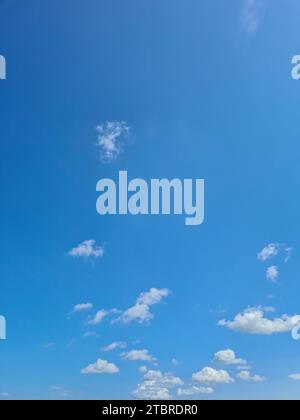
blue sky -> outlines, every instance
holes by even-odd
[[[1,143],[1,230],[0,313],[6,316],[8,340],[0,342],[0,398],[23,399],[124,399],[154,396],[182,398],[189,393],[194,398],[232,399],[247,398],[299,398],[300,383],[288,376],[300,373],[300,342],[292,340],[290,330],[300,315],[298,267],[300,243],[297,228],[300,211],[299,190],[299,107],[300,84],[291,78],[291,58],[299,52],[299,2],[290,0],[284,2],[233,0],[229,1],[179,0],[150,1],[144,0],[43,0],[2,0],[0,4],[0,53],[7,59],[7,80],[0,81]],[[131,178],[204,178],[206,182],[206,219],[202,227],[186,227],[181,217],[165,216],[132,217],[128,216],[100,217],[95,210],[97,181],[102,178],[116,178],[120,170],[127,170]],[[123,143],[123,150],[104,163],[96,126],[105,126],[107,121],[125,123],[131,132],[114,139]],[[143,304],[144,323],[137,317],[126,318],[127,310]],[[118,343],[112,351],[102,351],[111,343]]]

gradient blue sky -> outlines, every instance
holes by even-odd
[[[73,398],[128,399],[144,378],[137,369],[145,363],[120,360],[121,351],[146,349],[157,358],[158,365],[150,368],[172,373],[186,383],[181,388],[190,388],[192,374],[208,366],[227,370],[236,383],[216,385],[210,398],[300,398],[300,383],[289,379],[288,375],[300,372],[300,343],[292,340],[289,332],[270,336],[242,333],[217,325],[222,318],[230,320],[248,307],[273,306],[277,312],[264,314],[269,318],[300,314],[299,285],[299,178],[300,138],[299,115],[300,83],[291,79],[291,57],[300,53],[299,34],[299,1],[143,0],[2,0],[0,4],[0,53],[6,56],[8,80],[0,82],[1,173],[0,312],[7,317],[8,340],[0,342],[0,393],[3,398]],[[206,178],[206,221],[201,227],[186,228],[181,217],[100,217],[96,212],[96,182],[103,177],[115,178],[124,169],[133,177]],[[102,309],[123,311],[132,306],[139,295],[153,287],[170,289],[170,295],[151,308],[154,318],[149,324],[111,324],[110,317],[96,327],[87,326],[87,317]],[[125,121],[131,128],[123,153],[110,163],[101,162],[95,127],[108,121]],[[251,373],[267,377],[265,383],[240,382],[235,366],[220,366],[212,362],[215,352],[230,348],[253,366]],[[105,244],[105,257],[85,260],[68,256],[69,250],[88,239],[94,239],[100,247]],[[292,257],[286,264],[282,254],[264,263],[257,260],[257,253],[271,242],[294,248]],[[102,358],[118,366],[118,374],[81,375],[81,369]],[[103,354],[99,348],[117,341],[127,342],[127,349]],[[93,311],[68,316],[75,304],[89,302],[94,305]],[[265,270],[274,264],[281,270],[277,283],[267,281]],[[94,331],[98,337],[82,337],[88,331]],[[176,388],[170,391],[176,398]]]

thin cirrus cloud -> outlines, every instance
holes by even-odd
[[[241,16],[241,25],[244,32],[251,36],[255,36],[258,30],[263,14],[264,0],[244,0],[243,8]]]
[[[93,364],[89,365],[85,368],[81,370],[81,373],[85,375],[96,374],[115,374],[119,372],[119,368],[113,363],[109,363],[108,361],[100,359],[99,359]]]
[[[126,348],[127,345],[126,342],[114,342],[110,344],[101,348],[101,351],[104,352],[109,352],[113,351],[117,349],[122,349]]]
[[[290,375],[289,374],[289,379],[291,379],[295,381],[300,381],[300,373],[295,373]]]
[[[223,364],[228,366],[233,365],[247,365],[247,361],[243,359],[239,358],[237,358],[235,353],[233,350],[227,349],[229,350],[224,350],[217,352],[214,356],[214,362],[216,363]]]
[[[96,146],[99,147],[102,161],[110,162],[116,159],[120,155],[123,150],[124,146],[124,140],[130,133],[130,128],[127,123],[123,121],[119,122],[118,121],[112,122],[107,122],[96,127],[97,135],[98,136]]]
[[[143,383],[139,384],[137,388],[133,393],[133,397],[137,399],[148,400],[169,400],[174,399],[170,390],[175,389],[185,384],[180,378],[176,376],[171,373],[164,373],[159,370],[145,370],[143,378]]]
[[[79,258],[83,258],[87,259],[92,258],[98,259],[104,256],[104,247],[100,246],[97,246],[96,241],[94,240],[88,240],[84,241],[76,247],[72,249],[68,252],[69,257]]]
[[[142,350],[132,350],[128,352],[124,352],[121,354],[121,358],[126,361],[140,361],[154,363],[158,360],[150,354],[149,351],[149,350],[144,349]]]
[[[284,315],[279,318],[269,319],[265,317],[265,312],[267,312],[267,308],[257,307],[259,308],[249,308],[235,316],[235,318],[231,321],[223,320],[219,321],[219,325],[227,328],[231,330],[243,333],[248,334],[264,335],[269,336],[274,334],[290,332],[293,328],[299,324],[300,320],[300,315],[296,315],[292,316]]]
[[[135,305],[124,311],[120,317],[116,321],[126,324],[133,322],[144,323],[149,323],[153,319],[154,315],[151,313],[150,308],[154,305],[160,303],[163,298],[167,297],[171,292],[167,289],[161,289],[151,288],[148,292],[142,293],[140,295],[137,299]]]

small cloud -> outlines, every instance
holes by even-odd
[[[141,293],[137,300],[135,305],[123,312],[121,316],[116,320],[118,321],[127,324],[135,321],[139,323],[149,323],[152,318],[153,320],[153,315],[150,310],[150,307],[154,305],[159,303],[163,298],[168,296],[171,292],[167,289],[160,289],[152,288],[147,292]]]
[[[269,244],[269,245],[262,249],[262,251],[257,255],[259,261],[265,262],[270,259],[277,256],[279,254],[280,250],[280,245],[278,244]]]
[[[275,283],[279,276],[279,271],[277,266],[272,266],[268,268],[267,271],[266,275],[267,279],[268,280]]]
[[[87,259],[92,258],[96,258],[94,259],[100,258],[104,256],[104,248],[96,245],[96,241],[94,240],[86,240],[74,248],[69,251],[68,255],[75,258],[83,258]]]
[[[289,375],[289,378],[295,381],[300,381],[300,373],[297,373]]]
[[[121,356],[122,359],[128,361],[141,361],[155,363],[157,359],[150,354],[149,351],[150,350],[133,350],[131,351],[122,353]]]
[[[289,247],[286,247],[285,250],[285,261],[286,263],[291,260],[293,251],[293,248]]]
[[[263,7],[264,3],[263,0],[244,0],[244,4],[241,17],[241,22],[242,28],[249,36],[254,36],[257,32],[262,15]]]
[[[126,348],[126,343],[124,342],[114,342],[106,346],[101,349],[102,352],[109,352],[113,351],[117,349],[122,349]]]
[[[209,367],[207,367],[202,370],[192,375],[192,379],[196,382],[207,385],[225,384],[229,384],[233,382],[235,382],[225,370],[221,370],[219,371]]]
[[[259,375],[251,375],[249,371],[250,370],[244,370],[237,374],[237,378],[245,382],[263,382],[267,379],[266,378]]]
[[[223,320],[219,321],[219,325],[227,328],[231,330],[247,334],[268,335],[273,335],[273,334],[289,332],[296,326],[300,323],[300,315],[296,315],[292,316],[284,315],[281,318],[269,319],[265,317],[265,313],[267,308],[257,307],[259,308],[249,308],[244,311],[240,313],[231,321]]]
[[[124,146],[124,138],[130,134],[130,128],[126,122],[107,122],[103,124],[96,127],[96,129],[98,136],[96,146],[100,148],[101,153],[101,157],[103,161],[110,162],[116,159],[120,154],[123,150]]]
[[[84,338],[88,338],[95,337],[95,338],[99,336],[98,335],[96,332],[90,331],[88,331],[84,333],[83,336]]]
[[[106,360],[98,359],[96,363],[92,364],[81,370],[81,373],[85,375],[90,374],[115,374],[119,372],[119,368],[114,364],[107,361]]]
[[[144,400],[170,400],[173,398],[170,390],[178,387],[184,384],[180,378],[175,376],[171,373],[163,373],[159,370],[147,370],[144,375],[144,380],[133,393],[134,398]]]
[[[180,397],[190,397],[198,395],[209,395],[213,393],[214,392],[213,388],[209,387],[204,387],[192,386],[192,387],[184,389],[180,388],[177,391],[177,395]]]
[[[179,362],[177,359],[173,358],[171,362],[174,366],[179,366],[180,363]]]
[[[47,350],[48,349],[52,348],[57,344],[54,342],[47,342],[49,343],[45,343],[43,346],[43,348]]]
[[[105,317],[109,315],[109,312],[105,310],[101,310],[97,312],[93,318],[89,319],[88,324],[89,325],[94,326],[98,325],[102,322]]]
[[[214,362],[230,366],[231,365],[247,365],[247,361],[239,358],[236,358],[235,352],[233,350],[227,349],[229,350],[225,350],[217,352],[214,356]]]

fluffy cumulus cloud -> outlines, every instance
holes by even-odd
[[[137,361],[152,362],[152,363],[156,362],[156,358],[152,356],[149,352],[149,350],[130,350],[132,351],[122,353],[121,356],[122,359],[128,361]]]
[[[130,129],[126,122],[107,122],[103,124],[96,127],[97,134],[98,136],[96,145],[100,148],[102,160],[107,161],[111,161],[117,158],[123,150],[124,144],[124,138],[129,135]]]
[[[97,246],[95,240],[86,240],[80,244],[76,247],[70,250],[68,254],[69,256],[77,258],[86,258],[84,259],[92,258],[96,258],[94,259],[100,258],[104,256],[104,248],[100,246]]]
[[[119,372],[119,368],[114,364],[107,361],[106,360],[98,359],[96,363],[88,365],[87,367],[81,370],[81,373],[85,375],[92,374],[115,374]]]
[[[298,325],[300,321],[300,315],[296,315],[292,316],[284,315],[279,318],[269,319],[265,317],[266,308],[248,308],[243,312],[238,314],[232,321],[222,320],[219,323],[220,326],[223,326],[235,331],[248,334],[270,335],[278,333],[283,333],[291,331],[294,327]]]
[[[217,363],[226,365],[230,366],[231,365],[247,365],[247,361],[236,357],[236,355],[234,351],[229,349],[227,350],[223,350],[216,353],[214,357],[214,361]]]
[[[275,283],[279,276],[279,271],[277,266],[270,266],[272,267],[268,267],[266,275],[267,279],[268,280]]]
[[[256,383],[260,382],[264,382],[266,379],[265,377],[258,375],[251,375],[249,371],[247,370],[243,370],[237,374],[237,378],[245,382],[256,382]]]
[[[219,371],[209,367],[207,367],[202,370],[192,375],[192,379],[196,382],[206,385],[227,384],[234,382],[234,381],[230,376],[228,372],[224,370],[219,370]]]
[[[138,399],[153,400],[170,400],[173,398],[171,392],[172,389],[182,386],[184,383],[180,378],[175,376],[171,373],[163,373],[159,370],[147,370],[143,378],[143,383],[139,384],[137,388],[133,393],[134,398]]]
[[[152,318],[153,320],[153,315],[150,310],[151,306],[159,303],[163,298],[167,297],[171,292],[167,289],[160,289],[152,288],[147,292],[141,293],[136,302],[135,305],[126,310],[122,314],[117,320],[125,324],[130,323],[134,321],[140,323],[149,323]]]
[[[264,2],[263,0],[244,0],[244,3],[241,18],[241,22],[243,30],[250,36],[254,36],[257,32],[262,15]]]
[[[278,255],[280,251],[280,245],[278,244],[272,244],[274,243],[267,245],[266,247],[262,249],[262,251],[258,253],[258,260],[264,262]]]
[[[114,342],[106,346],[101,349],[102,352],[109,352],[113,351],[117,349],[122,349],[126,348],[126,343],[124,342]]]

